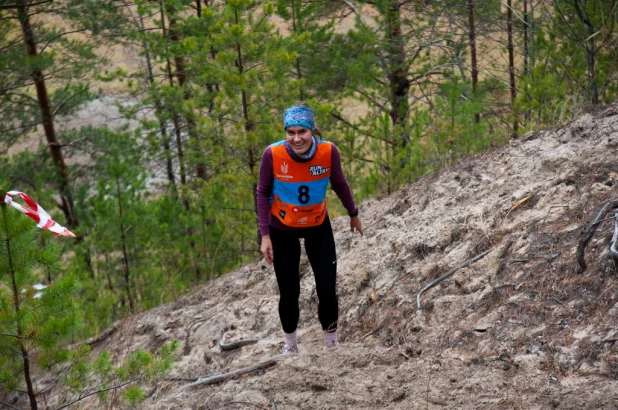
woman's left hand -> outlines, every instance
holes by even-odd
[[[355,216],[350,218],[350,224],[351,232],[357,231],[363,236],[362,226],[361,221],[359,216]]]

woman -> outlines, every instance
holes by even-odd
[[[260,177],[257,193],[259,224],[262,237],[261,252],[268,263],[273,264],[280,292],[279,313],[285,340],[283,354],[298,353],[297,340],[297,327],[299,316],[300,279],[299,275],[300,249],[300,238],[305,238],[305,249],[314,274],[318,299],[318,316],[323,329],[324,345],[328,347],[337,346],[338,301],[336,291],[336,275],[337,261],[334,238],[325,202],[328,181],[350,215],[351,232],[357,231],[362,235],[362,226],[352,194],[342,169],[339,152],[335,144],[315,138],[323,136],[315,124],[313,109],[302,103],[285,110],[283,117],[286,139],[267,147],[263,154],[260,170]]]

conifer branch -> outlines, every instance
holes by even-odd
[[[13,9],[25,7],[26,8],[44,4],[53,2],[53,0],[43,0],[35,3],[21,4],[6,4],[0,5],[0,9]]]
[[[39,54],[42,54],[49,45],[55,40],[63,36],[71,34],[78,33],[86,31],[86,28],[81,28],[83,29],[79,29],[71,31],[64,32],[57,35],[47,40],[45,44],[43,45],[39,51]]]
[[[20,409],[5,402],[0,401],[0,404],[7,407],[12,408],[10,409],[20,410]]]
[[[76,399],[57,408],[54,410],[60,410],[68,407],[90,396],[108,391],[118,389],[123,387],[140,379],[138,377],[117,385],[111,386],[107,388],[97,390],[89,392],[85,396],[83,391]]]
[[[0,333],[0,336],[12,337],[20,339],[24,339],[24,337],[22,336],[16,335],[14,334],[10,334]]]
[[[57,113],[67,104],[77,96],[84,93],[85,92],[89,90],[84,90],[77,92],[73,93],[70,97],[63,101],[59,103],[52,113],[52,116],[56,116]]]
[[[331,112],[330,114],[332,117],[348,126],[354,130],[359,132],[372,138],[377,139],[376,135],[371,134],[366,131],[361,129],[356,125],[343,118],[341,115],[335,112]]]
[[[354,13],[355,14],[356,14],[359,19],[360,22],[364,25],[366,25],[366,23],[362,15],[358,9],[351,1],[347,0],[343,0],[344,3],[350,8],[351,8]]]
[[[360,94],[360,95],[364,97],[369,101],[376,105],[376,106],[380,108],[380,110],[384,112],[388,112],[388,111],[385,105],[381,103],[363,91],[358,88],[354,90]]]

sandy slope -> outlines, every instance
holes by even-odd
[[[334,220],[338,252],[341,329],[342,344],[335,350],[322,349],[314,282],[305,258],[302,263],[300,354],[280,360],[275,366],[219,384],[180,389],[189,382],[163,382],[150,387],[150,396],[142,408],[165,409],[549,409],[618,408],[618,356],[615,349],[618,336],[618,274],[615,264],[606,256],[614,222],[606,220],[587,248],[588,268],[580,274],[573,254],[585,228],[607,201],[618,198],[618,106],[610,106],[595,114],[585,116],[561,129],[543,131],[514,140],[507,146],[464,161],[417,181],[392,196],[363,203],[361,209],[366,235],[362,238],[349,232],[347,217]],[[117,324],[110,336],[96,344],[96,349],[107,349],[120,357],[134,347],[156,349],[173,337],[182,341],[184,347],[171,376],[182,377],[217,374],[251,365],[279,353],[282,346],[277,310],[277,288],[271,267],[260,261],[223,276],[176,301]],[[489,248],[488,254],[423,295],[421,311],[416,309],[416,292],[433,279]],[[221,352],[217,342],[226,331],[228,341],[257,338],[259,342],[231,352]]]

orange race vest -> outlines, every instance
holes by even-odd
[[[331,143],[326,141],[318,140],[318,145],[316,153],[312,160],[303,163],[293,160],[288,153],[283,141],[271,145],[274,178],[273,191],[271,198],[271,213],[287,226],[298,228],[318,226],[323,222],[326,215],[326,192],[331,173]]]

